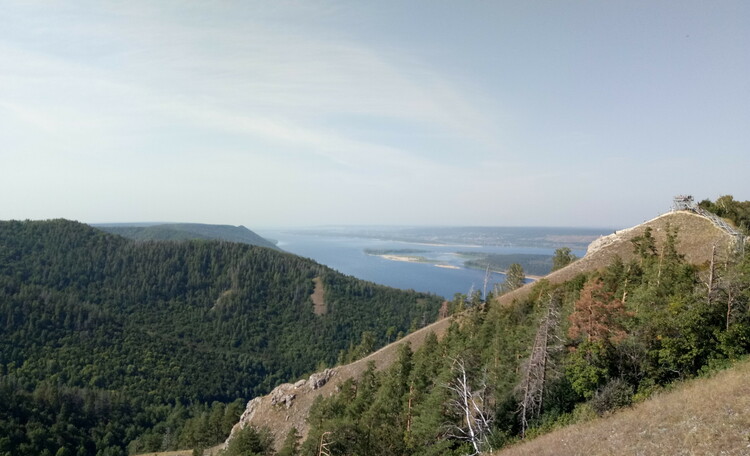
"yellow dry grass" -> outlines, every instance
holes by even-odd
[[[549,455],[561,456],[572,455],[637,455],[641,456],[674,455],[750,455],[750,368],[750,362],[745,361],[728,370],[720,372],[711,378],[694,380],[673,391],[661,394],[636,406],[600,419],[559,429],[536,439],[496,452],[494,456]]]
[[[711,259],[713,245],[717,247],[716,252],[720,259],[725,258],[732,247],[732,238],[725,233],[706,218],[687,211],[666,213],[629,229],[619,230],[608,236],[596,240],[592,245],[598,244],[597,248],[590,248],[585,256],[564,268],[551,273],[544,278],[553,284],[562,283],[572,279],[579,274],[604,269],[617,255],[626,262],[634,257],[632,239],[643,234],[648,226],[650,227],[658,249],[662,247],[666,238],[667,225],[678,228],[678,251],[685,256],[685,260],[689,263],[699,265],[707,264]],[[512,292],[503,295],[498,298],[500,305],[508,304],[515,300],[523,300],[533,290],[533,282]]]

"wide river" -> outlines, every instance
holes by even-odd
[[[520,253],[553,255],[555,248],[444,244],[440,245],[359,237],[314,234],[288,230],[258,230],[261,236],[278,241],[278,246],[285,251],[309,258],[345,274],[369,281],[397,288],[432,293],[451,300],[456,293],[468,294],[472,290],[483,291],[486,271],[464,267],[464,259],[455,252]],[[381,250],[399,250],[410,249],[419,250],[418,253],[403,254],[403,256],[419,256],[429,259],[430,263],[398,261],[366,253],[366,249]],[[491,291],[493,286],[504,281],[504,274],[490,272],[487,291]],[[582,256],[586,251],[574,250],[575,255]]]

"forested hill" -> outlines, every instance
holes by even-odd
[[[750,252],[738,239],[716,226],[712,220],[692,212],[672,212],[601,239],[590,247],[586,256],[536,282],[487,301],[457,296],[450,307],[456,313],[358,362],[338,367],[336,376],[318,390],[311,391],[283,385],[275,393],[297,393],[287,407],[273,405],[274,394],[251,401],[228,443],[224,456],[244,455],[250,441],[270,434],[278,454],[317,456],[323,447],[329,455],[460,455],[485,453],[565,425],[600,415],[643,399],[673,383],[728,365],[750,352]],[[671,454],[688,448],[660,447],[654,453]],[[253,451],[266,451],[260,444]]]
[[[134,240],[221,240],[248,244],[277,249],[276,245],[243,226],[200,224],[194,223],[171,223],[145,226],[135,225],[94,225],[96,228]]]
[[[364,332],[372,348],[383,344],[394,335],[435,319],[440,302],[436,297],[388,288],[348,277],[307,259],[266,248],[220,241],[136,242],[75,222],[58,220],[39,222],[0,222],[0,455],[83,454],[121,455],[146,450],[207,446],[222,439],[243,408],[226,406],[222,403],[263,394],[277,383],[294,380],[322,365],[333,365],[341,351],[358,342]],[[325,298],[326,314],[314,315],[311,297],[317,284]]]

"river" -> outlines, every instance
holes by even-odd
[[[424,229],[421,235],[404,236],[402,232],[383,230],[377,232],[338,228],[334,229],[286,229],[258,230],[258,234],[269,239],[277,240],[277,246],[288,252],[312,259],[345,274],[369,281],[397,288],[432,293],[451,300],[456,293],[468,294],[472,290],[484,291],[486,271],[464,267],[465,257],[458,253],[471,252],[510,254],[517,253],[551,255],[558,246],[545,243],[540,247],[520,245],[482,245],[476,242],[458,243],[447,243],[442,241],[456,239],[476,241],[474,237],[468,236],[424,235]],[[394,261],[381,255],[369,254],[365,251],[380,253],[393,252],[393,256],[419,257],[423,262]],[[493,286],[504,281],[504,273],[490,272],[487,282],[487,291],[491,291]],[[594,237],[608,230],[581,229],[578,236]],[[586,252],[580,247],[586,243],[578,241],[574,246],[573,252],[580,257]],[[527,239],[526,244],[536,243]]]

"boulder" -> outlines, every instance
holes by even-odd
[[[330,368],[323,371],[313,374],[308,378],[307,385],[310,390],[316,390],[320,388],[326,384],[335,374],[335,369]]]

